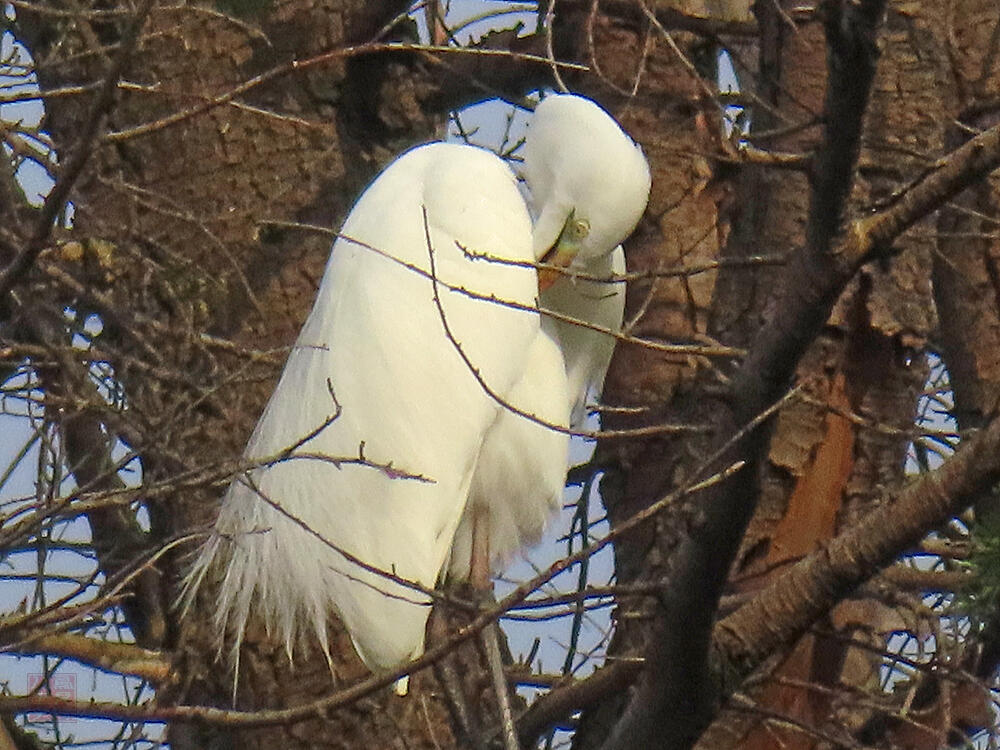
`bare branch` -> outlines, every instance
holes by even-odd
[[[977,495],[990,489],[1000,478],[1000,418],[981,432],[965,440],[953,456],[934,472],[923,476],[900,491],[896,499],[875,510],[846,532],[832,540],[827,546],[797,564],[749,602],[719,623],[715,630],[714,642],[722,656],[745,672],[759,664],[769,655],[801,634],[823,613],[900,554],[914,545],[931,529],[939,526],[971,504]]]
[[[13,650],[22,655],[53,655],[75,660],[109,672],[140,677],[154,684],[160,684],[170,679],[171,665],[162,653],[131,644],[106,641],[95,638],[66,633],[58,634],[48,634],[29,640]]]

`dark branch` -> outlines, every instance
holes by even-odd
[[[612,694],[627,689],[634,681],[641,667],[641,662],[636,660],[618,660],[598,670],[585,679],[572,681],[568,684],[555,686],[551,691],[538,698],[518,721],[518,735],[522,748],[535,747],[539,738],[551,728],[568,719],[574,712],[587,709],[598,704]]]
[[[840,259],[831,250],[854,178],[864,115],[875,70],[877,51],[874,42],[884,11],[885,0],[868,0],[855,4],[829,2],[826,28],[829,72],[823,141],[817,152],[815,178],[812,185],[806,247],[793,257],[786,278],[787,299],[780,300],[773,324],[765,327],[735,378],[732,402],[717,409],[719,433],[725,439],[774,404],[788,387],[799,360],[828,317],[836,298],[858,266],[834,273]],[[760,430],[743,434],[721,458],[725,462],[747,461],[747,470],[710,491],[695,511],[681,511],[667,524],[680,530],[668,557],[664,589],[658,598],[658,615],[647,638],[646,666],[626,710],[604,747],[611,750],[639,747],[689,748],[714,716],[716,705],[709,661],[709,647],[714,618],[732,561],[758,501],[754,479],[767,442]],[[784,317],[782,308],[792,303],[796,308],[794,315]]]
[[[833,229],[842,208],[824,207],[824,216],[811,219],[813,244],[791,258],[783,287],[790,291],[778,301],[771,325],[763,328],[734,380],[733,410],[737,419],[760,411],[763,406],[774,402],[787,386],[802,355],[824,325],[839,294],[862,265],[887,252],[899,235],[1000,165],[1000,129],[987,131],[955,151],[940,167],[906,192],[887,210],[852,222],[835,244],[819,231]],[[736,477],[705,496],[702,515],[677,550],[670,573],[670,592],[660,599],[664,612],[637,694],[607,747],[687,746],[713,711],[713,697],[704,682],[708,659],[692,655],[706,643],[697,628],[712,624],[707,616],[692,620],[692,614],[716,600],[734,549],[756,500],[751,483]],[[853,553],[853,545],[866,542],[853,536],[822,553],[827,567],[812,565],[779,589],[784,593],[794,588],[808,601],[812,596],[824,600],[823,610],[886,562],[899,554],[968,499],[963,495],[920,515],[907,516],[906,532],[892,535],[890,545],[868,550],[864,574],[841,578],[844,569],[833,562]],[[828,191],[829,200],[843,200],[845,177],[853,172],[845,155],[853,139],[828,132],[820,152],[840,148],[841,154],[820,159],[841,173],[813,186]],[[881,1],[854,6],[855,19],[837,30],[855,28],[862,38],[844,48],[871,55],[872,24],[881,17]],[[950,473],[926,482],[924,493],[932,493],[935,486],[987,486],[993,479],[982,479],[983,465],[964,484]],[[752,467],[765,441],[747,438],[725,460],[745,459]],[[760,658],[764,648],[759,642],[753,649],[730,646],[731,657],[751,663]],[[794,631],[800,633],[817,613],[810,607],[796,611]],[[909,511],[912,501],[889,517],[879,519],[884,526],[894,526]],[[837,65],[832,72],[873,71],[872,65]],[[779,638],[769,637],[768,649],[776,648]],[[701,697],[694,707],[689,702],[696,690]],[[984,449],[973,447],[967,455],[978,456]],[[868,83],[853,81],[853,85],[868,88]]]

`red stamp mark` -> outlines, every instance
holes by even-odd
[[[49,695],[68,700],[76,701],[77,695],[76,673],[60,672],[48,676],[48,681],[45,680],[46,675],[39,673],[28,673],[27,678],[27,694]],[[27,721],[38,723],[49,721],[51,715],[44,713],[33,713],[26,716]],[[67,716],[60,716],[60,723],[75,722],[77,717]]]

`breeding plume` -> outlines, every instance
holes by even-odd
[[[523,173],[532,197],[528,206],[509,167],[494,154],[472,146],[438,143],[413,148],[393,161],[360,196],[335,243],[313,307],[247,447],[245,458],[260,463],[232,482],[213,531],[188,574],[188,597],[209,574],[219,582],[215,620],[220,639],[237,652],[252,608],[290,651],[299,636],[313,634],[326,651],[328,618],[339,615],[366,665],[374,669],[392,668],[422,653],[431,589],[444,578],[484,577],[537,537],[558,505],[564,479],[571,410],[580,413],[586,389],[602,382],[614,338],[563,323],[549,325],[533,309],[543,286],[543,306],[614,329],[621,324],[622,296],[613,285],[575,281],[530,267],[535,260],[598,274],[622,270],[619,244],[632,231],[647,203],[650,177],[642,152],[603,110],[586,98],[560,94],[541,101],[532,117],[525,142]]]

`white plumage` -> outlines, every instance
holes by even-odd
[[[650,174],[640,151],[601,108],[580,97],[556,96],[541,102],[530,125],[525,150],[525,177],[532,191],[535,226],[509,167],[492,153],[471,146],[437,143],[418,147],[396,158],[360,197],[335,243],[315,303],[244,454],[253,461],[274,457],[295,447],[285,458],[250,470],[229,487],[213,533],[188,573],[188,598],[213,568],[220,582],[214,621],[220,637],[237,653],[251,609],[262,615],[269,632],[283,639],[290,654],[299,635],[314,634],[325,651],[328,617],[340,615],[362,659],[372,668],[390,668],[421,654],[430,599],[426,593],[368,570],[343,556],[342,550],[376,568],[429,589],[447,572],[454,578],[468,577],[474,527],[488,536],[490,565],[498,565],[537,538],[561,497],[569,437],[507,409],[485,390],[460,354],[464,354],[487,387],[503,401],[551,425],[565,426],[579,397],[575,390],[600,382],[614,343],[597,334],[597,351],[564,352],[556,343],[585,350],[595,345],[594,333],[580,337],[571,327],[542,325],[538,314],[471,297],[463,291],[531,307],[537,302],[539,277],[531,267],[492,262],[472,254],[524,263],[545,256],[573,215],[590,223],[576,262],[582,268],[614,266],[608,253],[631,231],[646,203]],[[621,324],[621,303],[573,295],[582,284],[560,281],[550,290],[551,304],[578,318],[601,318],[610,328]],[[432,252],[439,304],[432,280],[403,264],[430,272]],[[368,465],[337,463],[336,458],[356,458],[362,453]],[[572,254],[560,249],[562,263],[573,262]]]
[[[593,101],[579,96],[552,96],[540,102],[531,120],[523,151],[523,174],[531,193],[531,210],[535,218],[533,242],[536,256],[541,257],[553,246],[569,214],[590,222],[590,232],[570,266],[570,271],[579,271],[591,278],[558,277],[540,296],[541,306],[580,321],[617,332],[620,328],[625,304],[625,283],[607,283],[590,279],[607,279],[625,274],[625,255],[619,243],[634,229],[645,208],[651,183],[648,165],[640,149],[621,129],[619,125]],[[559,342],[565,358],[569,380],[573,426],[579,426],[585,417],[584,408],[588,393],[600,393],[616,340],[592,329],[544,316],[543,325]]]
[[[616,341],[612,336],[599,332],[596,328],[619,332],[621,327],[625,304],[625,286],[623,282],[610,282],[595,280],[619,278],[626,272],[624,252],[619,244],[612,252],[573,269],[585,272],[589,278],[561,277],[539,296],[542,309],[554,311],[575,320],[593,324],[595,328],[590,328],[568,322],[560,318],[542,316],[542,327],[558,341],[564,355],[571,403],[571,425],[575,428],[582,425],[586,417],[586,405],[589,395],[600,395]]]

